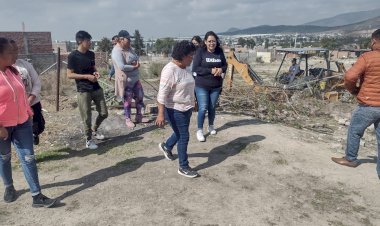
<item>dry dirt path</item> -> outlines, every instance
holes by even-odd
[[[0,225],[380,225],[380,200],[379,195],[380,183],[375,170],[375,151],[363,152],[360,157],[365,162],[355,169],[339,166],[331,162],[330,157],[341,155],[331,150],[332,141],[325,139],[317,139],[319,135],[313,132],[286,127],[282,125],[264,123],[247,116],[218,115],[216,120],[219,130],[217,136],[208,136],[205,143],[198,143],[194,135],[196,119],[193,114],[189,150],[189,163],[198,170],[201,177],[194,179],[185,178],[177,174],[178,160],[171,162],[164,159],[156,145],[169,135],[171,129],[158,129],[152,125],[138,127],[133,131],[124,130],[122,117],[113,113],[105,122],[104,130],[113,137],[99,145],[99,149],[94,151],[83,149],[78,120],[78,113],[74,111],[67,114],[67,119],[59,122],[70,127],[72,134],[63,129],[61,136],[68,140],[67,145],[47,139],[52,133],[41,139],[47,141],[40,148],[56,148],[56,151],[41,157],[39,164],[40,180],[45,194],[62,199],[62,204],[56,208],[48,209],[35,209],[31,207],[31,198],[20,168],[15,168],[14,173],[15,186],[21,196],[11,204],[0,203]]]

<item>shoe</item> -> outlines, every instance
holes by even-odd
[[[39,143],[39,136],[38,135],[34,135],[33,133],[33,141],[34,145],[38,145]]]
[[[214,127],[213,125],[210,125],[208,128],[209,133],[212,135],[218,134],[217,133],[217,132]]]
[[[98,140],[102,140],[106,137],[105,136],[96,131],[95,131],[93,132],[92,133],[92,137],[93,137]]]
[[[198,141],[203,142],[205,141],[205,136],[204,138],[203,132],[201,129],[197,130],[196,135],[196,136],[198,140]]]
[[[133,128],[135,127],[135,124],[132,122],[130,118],[127,118],[125,121],[125,123],[127,127],[132,129]]]
[[[352,161],[348,161],[345,157],[339,158],[332,157],[331,159],[333,159],[331,160],[338,164],[350,167],[354,167],[354,168],[358,166],[360,163]]]
[[[171,161],[175,160],[174,156],[172,155],[171,151],[167,150],[166,146],[165,148],[165,143],[159,143],[159,148],[163,153],[165,156],[165,158]]]
[[[44,207],[48,208],[52,207],[56,204],[57,200],[55,199],[51,199],[47,197],[40,193],[37,195],[33,196],[33,200],[32,207]]]
[[[8,203],[15,201],[17,197],[16,195],[16,191],[13,185],[12,185],[8,187],[6,187],[4,194],[4,200],[7,204]]]
[[[92,140],[86,140],[86,148],[93,149],[97,149],[98,147],[98,145]]]
[[[136,115],[135,120],[136,123],[148,123],[149,121],[149,119],[145,117],[144,117],[141,115]]]
[[[185,168],[181,168],[181,166],[178,170],[178,173],[183,176],[191,178],[195,178],[196,177],[200,175],[197,172],[197,171],[194,170],[189,167]]]

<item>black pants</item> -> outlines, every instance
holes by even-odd
[[[42,107],[40,101],[32,106],[31,107],[33,111],[34,114],[33,119],[33,133],[34,135],[38,135],[42,133],[44,131],[45,127],[45,122],[44,118],[42,114]]]

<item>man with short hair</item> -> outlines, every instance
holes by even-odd
[[[347,72],[344,79],[345,87],[351,94],[355,95],[359,104],[353,112],[350,125],[348,129],[347,141],[347,145],[345,153],[345,157],[339,158],[332,158],[332,161],[345,166],[352,167],[357,167],[361,162],[357,159],[360,142],[366,128],[373,124],[376,131],[377,142],[378,146],[377,169],[377,173],[380,180],[380,29],[378,29],[372,33],[371,42],[371,47],[372,51],[362,54],[351,68]]]
[[[109,73],[109,80],[110,82],[112,78],[115,74],[115,70],[112,60],[112,58],[110,58],[110,63],[109,63],[111,67]],[[118,35],[116,35],[112,37],[112,46],[114,47],[118,42],[118,37],[119,39]]]
[[[79,111],[85,127],[86,143],[86,148],[95,149],[98,147],[92,139],[93,137],[99,140],[104,139],[104,136],[97,131],[102,121],[108,117],[108,112],[104,96],[103,90],[100,86],[97,80],[101,77],[100,76],[95,67],[95,56],[94,52],[90,51],[92,37],[88,32],[80,30],[76,34],[76,41],[79,47],[68,55],[67,77],[71,79],[75,79],[78,95],[77,94]],[[98,114],[94,127],[92,128],[91,102],[94,101]]]

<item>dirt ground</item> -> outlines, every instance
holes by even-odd
[[[190,165],[199,171],[200,177],[191,180],[177,174],[178,160],[167,161],[158,149],[158,143],[164,141],[171,133],[170,127],[158,128],[152,123],[138,126],[133,130],[126,129],[120,110],[110,110],[109,118],[104,121],[101,129],[109,139],[98,143],[100,149],[94,150],[85,149],[81,122],[78,111],[75,107],[75,93],[69,92],[61,98],[61,112],[55,112],[53,98],[46,96],[44,100],[46,130],[41,137],[41,144],[36,147],[40,179],[44,194],[62,200],[55,209],[36,209],[31,207],[31,197],[20,167],[14,162],[14,182],[19,197],[15,202],[8,204],[0,201],[0,221],[2,225],[272,225],[380,225],[380,199],[378,195],[380,184],[376,172],[377,147],[373,131],[368,131],[360,151],[361,165],[355,169],[337,165],[330,160],[331,156],[343,156],[346,127],[338,120],[349,118],[353,105],[325,104],[333,120],[327,124],[333,131],[329,133],[317,128],[325,128],[326,121],[311,119],[304,120],[302,130],[281,124],[264,122],[253,117],[219,112],[216,119],[217,135],[208,136],[203,144],[195,139],[196,113],[192,114],[191,133],[188,153]]]

